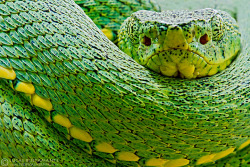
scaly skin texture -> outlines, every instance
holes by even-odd
[[[249,71],[248,49],[249,33],[246,10],[239,11],[239,22],[242,34],[242,52],[227,69],[211,77],[193,80],[173,79],[161,76],[142,67],[116,47],[95,25],[73,1],[44,0],[35,2],[31,1],[24,1],[6,2],[1,5],[1,48],[0,67],[1,85],[0,136],[0,158],[9,160],[32,159],[40,158],[45,161],[49,159],[57,159],[50,164],[65,166],[139,166],[179,166],[210,165],[226,166],[233,164],[240,166],[249,166],[249,139],[250,135],[249,120]],[[243,10],[247,3],[242,3],[238,8]],[[18,94],[15,90],[22,92]]]
[[[46,166],[50,165],[57,166],[71,166],[72,164],[75,166],[83,166],[87,165],[96,166],[109,166],[109,163],[97,157],[88,154],[82,151],[64,137],[60,135],[58,131],[53,126],[40,116],[36,110],[30,106],[29,102],[23,99],[19,92],[13,92],[5,82],[1,79],[0,92],[1,103],[0,122],[0,159],[1,166]]]
[[[207,8],[189,12],[187,11],[166,11],[162,12],[140,11],[133,14],[123,23],[119,34],[118,45],[120,49],[129,55],[140,64],[145,66],[154,71],[170,77],[172,76],[177,77],[188,78],[188,79],[213,75],[220,71],[224,70],[236,56],[240,49],[240,34],[238,30],[238,26],[233,18],[225,12]]]
[[[109,39],[115,42],[117,39],[117,33],[120,28],[120,27],[124,20],[128,17],[134,12],[141,10],[145,10],[160,11],[160,9],[156,2],[153,0],[75,0],[75,4],[76,2],[84,11],[102,31]]]

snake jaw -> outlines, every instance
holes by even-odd
[[[219,59],[219,58],[215,61],[209,58],[209,51],[208,54],[202,45],[197,42],[193,42],[188,44],[186,48],[182,49],[178,48],[171,48],[163,49],[149,56],[146,60],[145,66],[156,72],[160,73],[163,75],[170,77],[179,77],[188,79],[213,75],[220,71],[224,70],[233,60],[236,56],[240,48],[238,48],[231,50],[225,49],[224,51],[233,56],[228,58],[226,57]],[[207,47],[213,47],[212,39],[210,40]],[[215,52],[219,53],[223,51],[220,48]]]
[[[187,50],[175,49],[169,49],[171,50],[163,51],[161,52],[153,55],[148,61],[146,65],[146,66],[154,71],[161,73],[163,75],[171,77],[176,77],[178,76],[182,78],[189,78],[187,79],[195,78],[198,76],[202,75],[202,71],[203,67],[207,65],[206,61],[199,55],[193,52]]]

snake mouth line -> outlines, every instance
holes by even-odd
[[[199,77],[210,76],[215,74],[223,70],[231,63],[232,59],[229,59],[224,61],[220,63],[212,63],[208,61],[210,60],[203,55],[194,51],[190,51],[189,49],[168,49],[170,50],[166,50],[158,52],[154,54],[149,57],[145,66],[154,71],[163,75],[171,77],[176,77],[187,78],[189,79]]]
[[[182,51],[183,53],[187,52],[185,53],[191,53],[193,56],[194,54],[198,56],[209,65],[216,65],[216,63],[212,63],[207,60],[204,55],[201,55],[200,53],[193,51],[192,51],[188,49],[175,49],[171,48],[171,49],[160,51],[154,54],[153,54],[147,58],[146,64],[148,64],[149,60],[153,58],[154,56],[159,55],[163,53],[165,53],[173,51]],[[172,55],[169,55],[170,58]]]

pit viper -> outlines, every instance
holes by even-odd
[[[140,65],[112,43],[73,0],[41,0],[37,1],[3,1],[0,5],[1,22],[0,45],[0,95],[1,99],[0,122],[0,159],[1,166],[46,166],[50,165],[61,166],[164,166],[168,167],[187,166],[249,166],[250,160],[250,121],[249,112],[250,108],[249,95],[249,20],[248,1],[233,2],[232,9],[237,10],[236,15],[241,35],[241,52],[232,63],[224,70],[212,76],[193,79],[182,79],[166,77],[152,71]],[[197,8],[191,4],[186,5],[179,3],[184,8]],[[217,6],[210,1],[212,9]]]

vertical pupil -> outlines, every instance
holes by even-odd
[[[145,36],[144,35],[143,42],[146,46],[150,46],[151,44],[151,39]]]

